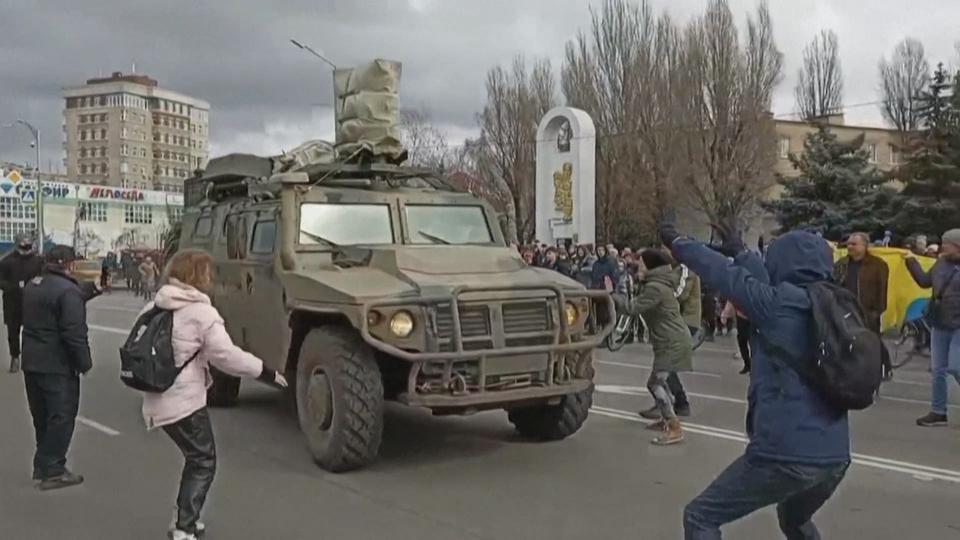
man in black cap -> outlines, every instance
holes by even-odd
[[[23,295],[22,291],[25,284],[35,277],[40,274],[42,263],[41,258],[34,249],[31,235],[22,233],[16,236],[16,247],[10,254],[0,260],[0,288],[2,292],[4,322],[6,326],[10,360],[9,372],[14,373],[19,372],[21,355],[20,334],[23,320],[22,307]]]
[[[79,405],[80,385],[79,376],[89,371],[92,363],[88,340],[85,302],[91,293],[84,290],[71,275],[75,255],[69,246],[56,245],[45,254],[45,264],[41,275],[29,281],[23,289],[23,368],[27,397],[36,433],[36,451],[33,464],[33,477],[41,490],[57,489],[83,483],[83,476],[71,473],[66,467],[66,456],[72,437]]]

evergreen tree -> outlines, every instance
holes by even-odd
[[[939,234],[945,230],[960,227],[960,77],[951,77],[941,63],[927,88],[920,97],[921,130],[909,139],[904,164],[899,170],[898,177],[905,182],[905,187],[894,202],[896,229],[903,234]]]
[[[863,148],[863,135],[849,142],[842,142],[824,125],[820,125],[817,131],[808,135],[804,143],[804,153],[799,156],[791,154],[789,158],[792,165],[801,175],[795,178],[781,178],[779,182],[785,188],[779,199],[767,205],[768,210],[773,211],[781,226],[781,233],[798,228],[820,232],[828,239],[841,240],[843,236],[856,231],[879,234],[887,224],[893,190],[883,186],[885,178],[869,161],[869,152]]]

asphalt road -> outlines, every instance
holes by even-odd
[[[740,363],[732,358],[733,340],[723,338],[698,350],[696,372],[683,376],[695,407],[683,446],[656,448],[634,412],[651,401],[643,387],[651,360],[649,348],[637,345],[599,356],[595,409],[583,430],[567,441],[545,444],[526,442],[515,436],[503,413],[485,413],[467,418],[436,418],[420,411],[390,406],[380,461],[365,470],[342,475],[327,474],[311,463],[294,417],[280,393],[253,382],[244,384],[239,407],[213,411],[220,463],[205,515],[211,540],[291,539],[681,539],[681,508],[743,450],[744,397],[747,379],[737,374]],[[83,382],[81,416],[70,457],[71,467],[88,478],[82,487],[42,494],[31,487],[30,468],[33,435],[20,375],[0,374],[0,539],[162,539],[170,522],[181,463],[179,452],[161,431],[146,432],[139,414],[139,396],[117,381],[117,348],[142,303],[124,292],[92,300],[89,307],[95,369]],[[884,388],[880,403],[853,418],[855,461],[837,494],[815,518],[826,539],[960,539],[960,407],[952,405],[953,425],[934,429],[915,428],[912,420],[927,411],[928,377],[923,367],[913,366]],[[724,529],[727,539],[779,539],[775,513],[768,509]],[[5,347],[0,359],[7,366]]]

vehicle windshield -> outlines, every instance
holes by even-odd
[[[406,220],[410,242],[416,244],[491,244],[493,240],[482,206],[446,205],[409,205],[405,205]]]
[[[394,240],[389,206],[385,204],[345,204],[323,203],[305,203],[301,205],[299,243],[303,245],[331,245],[338,246],[368,244],[392,244]]]

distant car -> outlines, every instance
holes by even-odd
[[[99,284],[101,274],[102,262],[99,260],[95,259],[93,260],[79,260],[75,262],[73,276],[79,281],[92,281]]]

